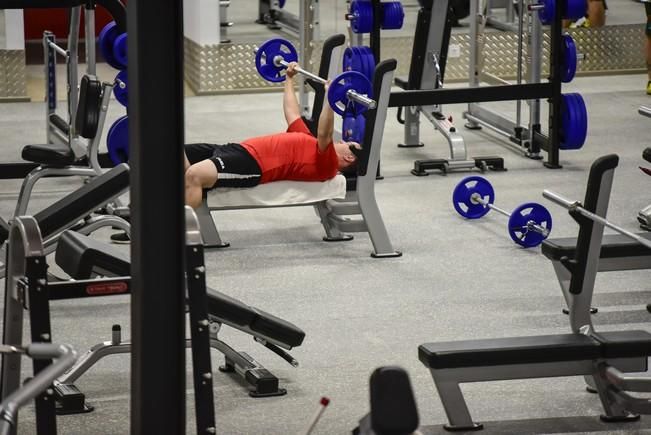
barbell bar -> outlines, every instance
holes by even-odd
[[[610,228],[628,237],[649,248],[651,248],[651,240],[646,239],[619,226],[596,214],[589,211],[583,207],[579,201],[571,201],[557,193],[549,190],[543,190],[543,197],[571,211],[577,211],[583,216],[609,228]]]

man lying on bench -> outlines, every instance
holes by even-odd
[[[325,181],[335,177],[338,171],[349,171],[355,166],[357,159],[355,152],[362,147],[356,142],[333,142],[334,114],[329,105],[325,104],[319,119],[317,137],[313,136],[301,116],[298,102],[294,90],[297,63],[291,62],[287,68],[283,99],[283,108],[288,127],[286,132],[247,139],[238,144],[234,143],[219,145],[200,143],[186,145],[185,178],[185,192],[186,204],[196,209],[201,205],[203,190],[221,187],[253,187],[259,184],[282,180],[299,181]]]

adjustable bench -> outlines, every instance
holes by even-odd
[[[371,255],[375,257],[394,257],[402,255],[392,245],[376,200],[374,186],[379,160],[392,78],[396,67],[396,60],[387,60],[378,64],[374,73],[373,86],[373,95],[377,102],[377,108],[366,112],[366,124],[363,148],[358,159],[356,176],[349,178],[340,175],[326,182],[304,182],[282,181],[259,185],[253,188],[239,189],[215,189],[208,193],[201,206],[196,212],[200,222],[202,237],[207,248],[229,247],[229,243],[222,241],[210,211],[242,209],[314,205],[326,233],[324,241],[344,241],[351,240],[350,232],[368,232],[374,249]],[[312,119],[307,122],[310,129],[315,127],[313,120],[319,117],[313,113]],[[342,45],[345,38],[336,38],[334,43]],[[359,218],[347,218],[356,214]]]
[[[591,376],[605,411],[603,421],[626,421],[640,418],[633,413],[651,413],[651,407],[648,400],[635,398],[627,392],[651,392],[651,378],[646,381],[626,378],[621,372],[646,372],[648,358],[651,354],[651,335],[646,331],[597,332],[592,324],[590,308],[600,255],[618,253],[619,247],[602,248],[603,225],[577,217],[571,212],[581,227],[573,255],[559,259],[559,267],[565,268],[569,277],[566,295],[570,312],[571,334],[566,334],[445,342],[422,344],[419,348],[419,359],[430,371],[449,421],[446,430],[467,430],[480,429],[483,425],[473,422],[460,388],[459,383],[566,376]],[[607,209],[614,170],[618,162],[616,155],[599,158],[591,167],[584,208],[603,216]],[[620,249],[619,254],[628,255],[628,251]]]
[[[84,225],[77,230],[87,235],[105,226],[110,226],[122,229],[128,232],[131,228],[127,222],[116,216],[98,216],[86,219],[92,213],[116,198],[127,190],[129,186],[129,167],[124,163],[99,176],[91,178],[89,182],[34,215],[37,222],[46,247],[46,254],[53,251],[59,236],[62,231],[75,225],[81,220],[85,219]],[[9,234],[8,227],[0,225],[0,245],[7,240]],[[0,274],[4,277],[5,265],[0,265]]]
[[[207,310],[211,323],[210,329],[211,345],[225,355],[225,364],[220,370],[225,371],[236,371],[250,384],[250,395],[255,397],[281,395],[287,392],[278,386],[278,379],[246,353],[236,351],[217,336],[221,325],[227,325],[252,335],[254,339],[284,359],[293,366],[297,366],[298,362],[281,348],[289,350],[302,344],[305,334],[301,329],[291,323],[242,302],[218,291],[207,288]],[[77,280],[88,279],[98,276],[130,276],[130,261],[127,255],[110,245],[73,231],[65,231],[59,240],[55,260],[59,267],[72,278]],[[119,338],[119,327],[114,327],[114,340],[96,345],[87,352],[79,361],[59,382],[64,385],[70,385],[98,360],[110,354],[130,352],[130,343],[123,341]]]

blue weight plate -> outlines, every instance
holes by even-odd
[[[367,33],[371,32],[373,25],[373,11],[371,2],[367,0],[355,0],[351,2],[350,13],[353,17],[351,20],[351,27],[353,32],[357,34],[362,33]]]
[[[352,111],[352,113],[359,114],[367,110],[367,107],[353,100],[349,100],[347,94],[348,90],[353,90],[360,94],[365,95],[372,99],[372,89],[370,81],[362,74],[356,71],[348,71],[341,74],[334,79],[331,84],[328,91],[328,100],[334,112],[343,116],[347,109]]]
[[[129,161],[129,151],[128,116],[125,115],[117,120],[115,122],[111,127],[107,136],[107,147],[109,156],[113,163],[116,164],[125,163]]]
[[[477,219],[482,217],[490,211],[489,207],[472,201],[473,194],[478,193],[480,197],[492,204],[494,203],[495,197],[494,189],[488,180],[479,176],[469,176],[460,181],[453,191],[452,199],[455,210],[462,216],[468,219]]]
[[[398,1],[396,2],[388,2],[382,3],[383,18],[382,23],[382,29],[388,30],[395,29],[399,29],[402,27],[404,19],[404,11],[400,2]]]
[[[109,65],[116,69],[122,69],[121,64],[114,58],[113,45],[116,39],[120,34],[117,26],[115,22],[111,21],[103,27],[98,37],[98,45],[103,57]]]
[[[366,46],[360,46],[359,49],[361,54],[362,62],[362,69],[360,70],[372,83],[374,72],[374,67],[373,56],[371,48]]]
[[[561,109],[562,124],[561,122],[562,138],[560,148],[565,150],[580,149],[585,142],[587,135],[587,110],[583,99],[580,94],[564,94]]]
[[[576,20],[584,16],[587,12],[587,4],[586,0],[567,0],[567,7],[564,15],[562,16],[566,19],[572,20]]]
[[[516,208],[509,219],[508,226],[509,233],[513,241],[519,245],[526,248],[538,246],[547,238],[552,228],[552,217],[548,210],[543,206],[537,203],[525,203]],[[547,231],[546,235],[532,229],[532,225],[536,225]]]
[[[572,81],[575,75],[577,66],[577,50],[573,38],[568,34],[562,34],[563,42],[562,48],[563,52],[563,56],[562,57],[563,61],[561,75],[561,82],[568,83]]]
[[[282,56],[286,62],[294,62],[298,60],[298,55],[293,45],[288,41],[281,38],[275,38],[267,41],[260,46],[256,54],[255,60],[257,70],[263,78],[271,82],[281,82],[285,80],[285,75],[283,72],[286,68],[283,66],[278,66],[274,65],[273,60],[278,55]]]
[[[344,52],[343,56],[342,67],[343,71],[348,71],[352,70],[352,64],[353,52],[352,47],[347,47]]]
[[[355,127],[354,134],[351,140],[361,145],[364,141],[365,131],[365,127],[366,119],[363,113],[356,116],[356,122]]]
[[[587,137],[588,123],[588,119],[587,108],[584,100],[579,93],[573,93],[572,97],[574,101],[574,109],[576,114],[577,144],[577,149],[582,147]]]
[[[121,70],[116,76],[115,83],[113,89],[114,95],[117,101],[122,105],[126,107],[128,106],[128,89],[127,74],[127,70]],[[124,83],[125,87],[124,88],[120,87],[118,80]]]
[[[352,71],[361,72],[362,72],[363,62],[363,60],[360,53],[360,47],[356,46],[353,46],[352,49],[353,53],[352,64]]]
[[[542,24],[547,25],[551,23],[554,19],[555,9],[555,0],[542,0],[543,9],[538,11],[538,16]]]
[[[354,134],[356,130],[356,116],[351,113],[347,113],[343,115],[342,130],[342,139],[347,142],[353,140]]]
[[[278,5],[280,9],[284,8],[286,1],[287,0],[279,0],[279,1]]]
[[[122,67],[118,69],[127,69],[127,33],[123,33],[118,35],[114,42],[113,47],[113,56],[115,61]]]

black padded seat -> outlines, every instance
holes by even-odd
[[[110,245],[73,231],[64,231],[59,240],[55,257],[55,261],[64,272],[74,279],[88,279],[103,271],[107,274],[118,276],[130,276],[130,262],[128,256]]]
[[[64,231],[58,243],[55,260],[59,267],[73,279],[87,279],[98,273],[111,276],[130,276],[130,263],[129,256],[106,243],[72,231]],[[259,310],[214,289],[207,288],[207,310],[209,317],[243,328],[247,327],[252,331],[292,347],[300,346],[305,338],[305,332],[291,323],[263,311]]]
[[[484,366],[515,365],[519,364],[560,362],[595,359],[600,357],[600,346],[599,342],[587,336],[579,334],[552,335],[455,341],[451,342],[427,343],[419,346],[419,359],[428,368],[439,369]]]
[[[252,330],[278,341],[286,344],[292,347],[296,347],[301,345],[305,337],[305,332],[293,324],[264,311],[260,310],[254,308],[257,316],[250,326]]]
[[[643,330],[634,330],[630,331],[621,331],[599,332],[593,337],[602,344],[602,357],[607,358],[623,358],[646,357],[651,355],[651,334]]]
[[[643,245],[623,235],[615,234],[611,234],[603,236],[600,258],[616,258],[642,256],[651,256],[651,250]],[[548,239],[542,243],[542,253],[551,260],[559,261],[562,257],[574,258],[577,240],[576,238],[557,238],[555,239]],[[651,240],[651,233],[646,232],[642,233],[638,233],[638,235],[647,239]]]
[[[55,125],[58,129],[66,135],[68,135],[69,134],[70,126],[65,120],[56,114],[51,114],[49,119],[51,123]]]
[[[68,145],[54,144],[42,144],[37,145],[26,145],[22,150],[22,158],[27,161],[49,166],[59,166],[63,167],[72,165],[75,161],[75,156],[72,150]]]
[[[409,88],[409,86],[408,79],[401,77],[395,77],[394,80],[395,85],[399,87],[404,90],[408,90]]]

